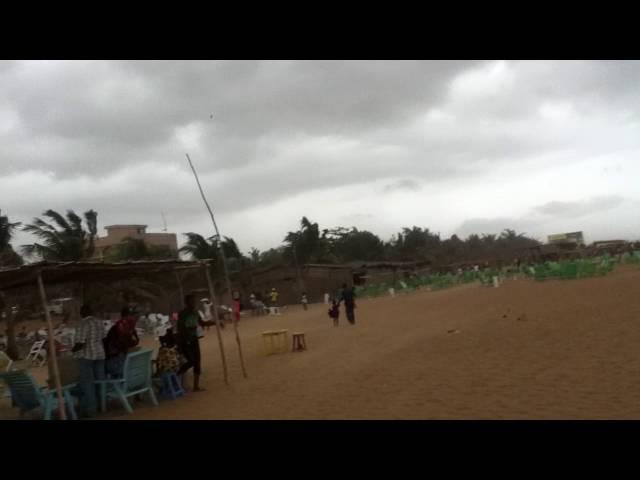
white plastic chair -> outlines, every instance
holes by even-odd
[[[11,360],[5,352],[1,351],[0,352],[0,371],[2,371],[6,372],[11,371],[13,360]]]
[[[38,366],[42,366],[46,361],[46,352],[44,351],[44,347],[46,340],[41,340],[33,343],[30,351],[26,358],[26,360],[36,364]]]
[[[7,372],[11,371],[13,362],[4,351],[0,351],[0,372]],[[0,398],[10,398],[11,396],[10,390],[5,385],[5,381],[0,381]]]

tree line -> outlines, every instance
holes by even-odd
[[[104,260],[108,262],[178,258],[179,254],[191,259],[218,259],[219,246],[223,249],[231,272],[254,268],[313,263],[334,264],[362,261],[415,261],[438,265],[495,258],[506,252],[537,245],[539,241],[507,228],[500,234],[473,234],[462,240],[455,234],[447,238],[422,227],[405,227],[386,242],[370,231],[343,227],[323,228],[303,216],[298,230],[287,232],[281,245],[261,252],[254,247],[244,254],[234,239],[229,237],[206,236],[193,232],[184,233],[185,242],[178,252],[162,247],[147,245],[143,240],[128,238],[106,252]],[[23,225],[19,222],[11,222],[7,215],[0,215],[0,266],[21,265],[25,259],[41,259],[53,261],[75,261],[91,259],[95,254],[95,242],[97,235],[97,212],[90,210],[80,216],[70,209],[64,215],[52,210],[48,210],[28,224]],[[11,241],[17,229],[33,234],[37,241],[14,250]],[[213,267],[216,273],[220,273],[219,261]]]

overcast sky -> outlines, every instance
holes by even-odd
[[[125,61],[29,61],[0,63],[0,209],[14,221],[27,222],[47,209],[98,210],[99,226],[117,223],[148,223],[150,232],[163,229],[161,212],[165,212],[169,230],[180,234],[191,231],[212,235],[212,229],[184,155],[188,151],[199,173],[223,234],[235,238],[243,251],[279,246],[287,231],[296,229],[303,214],[323,227],[350,226],[371,230],[386,240],[403,226],[424,226],[445,236],[496,232],[509,227],[544,240],[548,234],[582,229],[588,241],[613,238],[640,239],[640,62],[584,61]],[[16,245],[31,239],[20,233]]]

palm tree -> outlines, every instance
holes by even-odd
[[[207,259],[214,259],[217,255],[217,242],[214,241],[214,237],[205,238],[199,234],[191,232],[184,234],[187,238],[187,240],[183,246],[179,250],[179,252],[189,255],[192,259],[198,259],[202,260]]]
[[[23,264],[22,259],[14,250],[10,242],[14,233],[16,228],[20,226],[20,222],[10,222],[7,215],[0,215],[0,266],[15,266]]]
[[[196,233],[190,232],[185,234],[188,240],[179,250],[182,253],[188,254],[195,259],[212,259],[217,257],[218,253],[218,239],[217,234],[207,239]],[[243,256],[237,244],[233,238],[227,237],[223,237],[221,244],[227,259],[235,259],[242,260]]]
[[[97,234],[97,214],[93,209],[84,213],[86,230],[83,226],[82,219],[72,210],[67,210],[66,217],[53,210],[48,210],[42,214],[48,221],[38,218],[34,218],[33,223],[23,227],[23,231],[33,234],[40,239],[42,243],[35,243],[22,246],[22,252],[29,257],[38,256],[45,260],[64,261],[74,261],[92,258],[95,248],[95,238]]]
[[[255,266],[259,264],[260,262],[261,254],[260,250],[254,247],[250,250],[249,255],[249,257],[251,261],[251,263]]]
[[[301,264],[320,261],[326,256],[328,243],[325,237],[321,236],[318,224],[310,222],[306,217],[302,217],[300,224],[300,230],[288,233],[283,241],[287,244],[288,256],[295,261],[294,257],[297,257],[297,261]]]

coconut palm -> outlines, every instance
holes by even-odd
[[[21,224],[18,222],[10,222],[7,215],[0,215],[0,266],[13,266],[22,264],[22,258],[14,251],[10,242],[16,229]]]
[[[206,239],[198,233],[189,232],[185,234],[187,241],[179,250],[182,253],[186,254],[195,259],[212,259],[217,257],[218,253],[218,237],[215,235]],[[226,259],[242,259],[243,257],[234,239],[229,237],[224,237],[221,243]]]
[[[206,239],[200,234],[191,232],[183,234],[187,237],[187,241],[179,250],[180,253],[186,254],[192,258],[201,260],[208,259],[212,259],[217,257],[217,244],[214,240],[215,237],[210,237]]]
[[[84,213],[85,226],[83,226],[82,218],[72,210],[66,211],[66,217],[53,210],[48,210],[42,214],[46,219],[34,218],[33,223],[23,226],[23,231],[30,233],[39,238],[42,242],[22,246],[22,253],[29,257],[39,257],[45,260],[64,261],[74,261],[91,258],[95,250],[95,238],[97,234],[97,214],[93,209]]]

